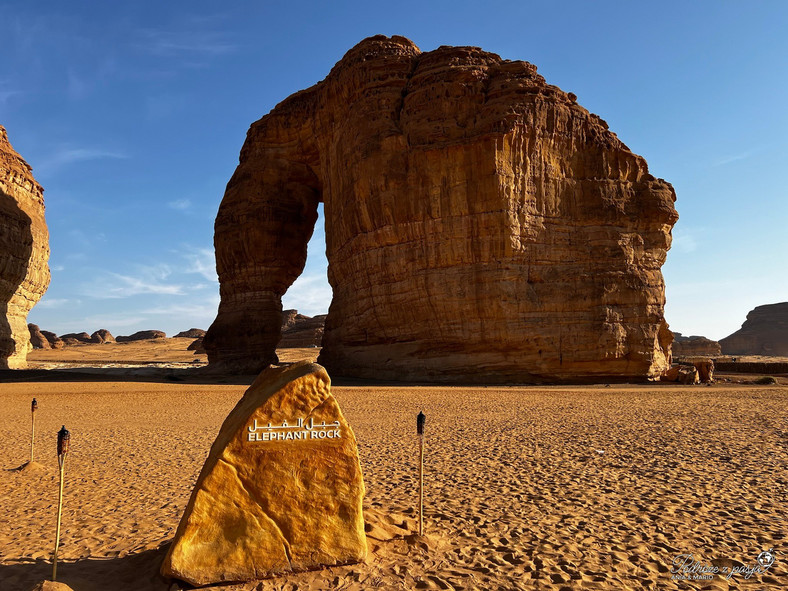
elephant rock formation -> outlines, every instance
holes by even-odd
[[[203,341],[212,366],[253,373],[278,360],[274,351],[281,332],[281,296],[301,273],[320,202],[324,203],[328,279],[334,291],[318,361],[333,375],[413,381],[532,382],[656,377],[668,367],[672,337],[663,318],[664,284],[661,271],[677,219],[672,185],[649,174],[645,159],[632,153],[599,118],[578,105],[574,95],[547,84],[531,63],[506,60],[475,47],[444,47],[423,53],[406,38],[375,36],[354,46],[319,84],[292,95],[251,126],[215,221],[215,244],[221,296],[218,315]]]

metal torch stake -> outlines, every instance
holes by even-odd
[[[63,498],[64,480],[65,460],[69,449],[70,439],[70,434],[64,425],[58,433],[58,439],[57,448],[60,473],[59,498],[58,502],[57,523],[55,547],[53,561],[53,567],[52,582],[56,581],[57,567],[57,561],[59,545],[61,525],[61,521]]]
[[[31,442],[30,459],[30,463],[31,467],[34,460],[34,452],[35,430],[35,416],[38,405],[36,399],[34,398],[31,404]]]
[[[419,437],[419,453],[420,457],[419,462],[419,535],[423,536],[423,515],[424,463],[424,435],[425,415],[421,411],[417,417],[417,433]]]

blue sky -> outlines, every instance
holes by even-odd
[[[652,173],[674,184],[681,218],[674,231],[674,246],[663,269],[667,284],[666,318],[674,330],[719,339],[737,329],[753,306],[787,300],[788,202],[783,172],[788,161],[788,34],[788,2],[464,2],[258,2],[1,2],[0,120],[16,150],[33,166],[36,179],[44,186],[50,235],[52,283],[28,320],[57,333],[107,328],[116,335],[154,327],[171,334],[195,326],[207,329],[215,314],[219,296],[212,249],[213,220],[249,125],[290,94],[321,80],[349,48],[365,37],[378,33],[410,37],[424,52],[442,45],[476,45],[507,58],[534,62],[548,81],[576,94],[581,105],[600,115],[630,148],[647,159]],[[324,235],[320,221],[310,246],[307,268],[285,297],[284,305],[311,315],[326,312],[331,292],[325,277]]]

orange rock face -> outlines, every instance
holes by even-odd
[[[322,367],[304,361],[285,368],[268,369],[258,377],[224,422],[202,470],[160,572],[165,576],[198,585],[230,581],[246,581],[291,572],[362,561],[368,555],[362,508],[364,488],[355,437],[330,390],[330,379]]]
[[[672,336],[663,320],[664,286],[661,272],[677,217],[673,187],[649,174],[645,160],[631,152],[600,119],[577,104],[576,97],[546,83],[531,63],[506,60],[474,47],[443,47],[425,54],[404,37],[368,38],[349,51],[322,82],[287,99],[251,127],[215,222],[215,242],[221,293],[219,312],[204,341],[210,363],[253,372],[277,360],[274,349],[280,337],[282,295],[302,271],[319,201],[324,203],[328,277],[333,293],[319,360],[333,375],[431,381],[522,382],[654,377],[667,368]]]
[[[33,179],[31,167],[15,152],[8,139],[6,130],[0,125],[0,303],[2,310],[0,317],[0,368],[11,369],[26,367],[26,355],[32,349],[27,321],[28,313],[44,294],[50,282],[48,232],[44,217],[43,188]]]

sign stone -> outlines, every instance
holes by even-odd
[[[261,373],[223,423],[200,474],[161,570],[165,577],[182,580],[197,586],[221,582],[246,581],[292,572],[363,561],[367,553],[362,507],[364,487],[354,434],[330,391],[330,379],[323,367],[303,361],[285,368],[268,369]]]

